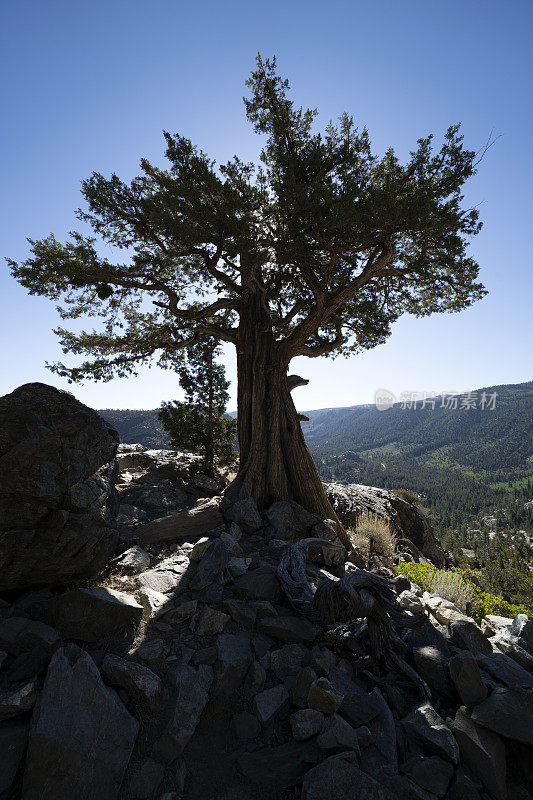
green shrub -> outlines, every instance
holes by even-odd
[[[512,604],[497,596],[483,591],[477,586],[469,581],[467,571],[455,570],[440,570],[431,565],[420,563],[410,562],[401,564],[397,571],[425,590],[430,592],[441,591],[436,589],[437,585],[445,586],[450,584],[450,575],[457,575],[459,580],[472,586],[472,597],[475,603],[475,607],[471,613],[475,620],[479,623],[484,615],[491,614],[513,618],[521,613],[533,616],[533,611],[522,604]],[[454,602],[453,598],[447,598]]]

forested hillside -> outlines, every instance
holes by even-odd
[[[395,489],[406,489],[418,492],[434,515],[437,526],[446,529],[460,525],[472,515],[518,503],[514,513],[517,526],[524,523],[529,514],[517,498],[530,499],[533,476],[533,382],[487,387],[473,392],[477,408],[443,408],[439,397],[434,408],[428,402],[425,408],[403,408],[400,403],[385,411],[378,411],[375,405],[325,409],[306,412],[310,419],[302,425],[305,435],[323,478],[346,483],[355,482]],[[151,448],[167,447],[165,434],[154,411],[138,410],[102,410],[101,414],[116,427],[123,442],[139,442]],[[488,397],[496,394],[494,407],[480,409],[482,392]]]

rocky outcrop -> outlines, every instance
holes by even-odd
[[[414,544],[421,554],[437,566],[445,566],[446,554],[436,538],[426,517],[417,507],[388,490],[357,484],[344,485],[331,483],[325,485],[327,495],[341,522],[347,527],[355,527],[361,515],[370,514],[387,521],[399,539],[407,539]]]
[[[34,586],[59,585],[91,576],[106,566],[117,542],[115,527],[117,507],[115,487],[116,468],[115,460],[118,438],[117,432],[95,412],[85,406],[68,393],[40,383],[25,384],[0,400],[0,592]]]

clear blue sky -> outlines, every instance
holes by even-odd
[[[277,56],[280,69],[290,78],[297,101],[320,110],[322,123],[346,110],[368,127],[378,153],[392,144],[403,157],[426,132],[440,133],[450,124],[461,120],[468,146],[481,147],[492,129],[502,135],[467,188],[467,203],[480,204],[484,230],[473,241],[471,252],[481,265],[481,277],[491,294],[462,314],[399,320],[387,344],[349,360],[298,359],[293,368],[312,381],[296,395],[300,409],[372,402],[377,387],[400,391],[462,390],[531,379],[532,280],[531,249],[533,164],[531,155],[533,3],[529,0],[447,0],[301,1],[181,2],[177,0],[93,0],[88,3],[19,0],[3,4],[1,34],[2,86],[1,255],[23,260],[27,252],[25,237],[41,238],[52,231],[61,239],[75,226],[73,211],[80,204],[79,183],[93,170],[133,177],[141,155],[157,161],[162,157],[162,128],[186,134],[220,162],[237,153],[246,159],[256,158],[260,142],[247,125],[242,108],[243,85],[258,52]],[[69,389],[92,407],[150,408],[179,395],[173,373],[143,370],[138,378],[72,387],[43,367],[62,356],[51,329],[59,322],[51,302],[29,295],[0,267],[1,395],[26,382],[40,380]],[[228,375],[234,380],[234,360],[227,350]]]

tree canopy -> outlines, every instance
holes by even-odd
[[[295,107],[289,96],[289,83],[278,75],[275,61],[259,57],[247,85],[246,116],[265,141],[257,167],[236,157],[220,167],[183,135],[165,133],[167,169],[141,159],[141,174],[129,182],[95,173],[81,184],[87,207],[76,215],[94,231],[91,235],[74,232],[63,245],[52,235],[40,241],[30,240],[32,255],[21,264],[10,261],[14,277],[31,292],[59,301],[61,318],[101,317],[100,329],[74,333],[62,327],[57,329],[64,351],[91,357],[76,367],[54,364],[53,370],[75,381],[87,377],[104,380],[134,372],[138,363],[155,358],[161,366],[175,366],[181,349],[211,338],[236,344],[239,319],[252,291],[259,296],[284,362],[297,355],[318,356],[352,352],[374,346],[386,340],[392,323],[404,312],[420,316],[441,311],[458,311],[484,295],[475,260],[467,255],[467,240],[481,229],[476,208],[463,208],[462,186],[474,173],[481,154],[465,148],[458,124],[447,129],[441,149],[434,150],[432,135],[420,139],[404,165],[390,148],[382,157],[373,153],[368,132],[346,114],[320,131],[315,129],[317,111]],[[124,251],[124,260],[109,261],[99,243]]]

